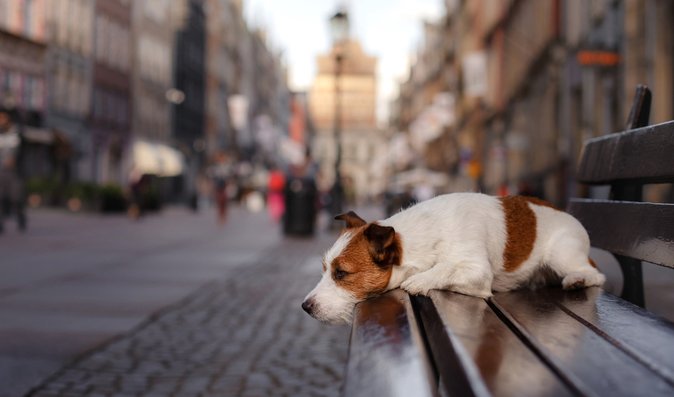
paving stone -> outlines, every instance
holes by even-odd
[[[316,259],[330,241],[325,239],[301,240],[292,239],[269,252],[261,253],[258,260],[226,278],[209,284],[144,326],[82,359],[45,385],[32,396],[62,391],[61,387],[69,382],[84,382],[87,387],[79,396],[118,393],[122,395],[257,396],[279,395],[298,396],[338,396],[346,360],[349,328],[323,325],[305,315],[300,308],[301,301],[319,277],[303,269],[310,258]]]

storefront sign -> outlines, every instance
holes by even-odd
[[[609,51],[589,50],[585,50],[577,52],[577,60],[580,65],[587,66],[613,66],[617,65],[620,61],[620,55],[616,52]]]

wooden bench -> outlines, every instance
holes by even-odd
[[[640,203],[642,186],[647,183],[674,183],[674,121],[649,127],[633,128],[646,124],[650,93],[641,87],[633,107],[627,131],[590,140],[586,145],[579,170],[579,181],[590,184],[611,184],[610,200],[573,199],[568,208],[588,229],[593,246],[610,251],[619,259],[625,275],[624,296],[634,303],[607,293],[598,287],[568,292],[554,287],[534,291],[524,290],[496,294],[487,300],[444,291],[432,291],[429,297],[412,297],[398,289],[358,304],[355,310],[343,396],[536,396],[567,395],[609,396],[674,396],[674,325],[644,310],[640,264],[642,260],[674,268],[674,204]]]

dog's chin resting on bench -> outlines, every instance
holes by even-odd
[[[334,219],[346,221],[346,227],[332,247],[325,254],[322,262],[323,272],[321,280],[305,299],[301,307],[315,318],[328,323],[351,323],[354,304],[398,287],[413,295],[428,295],[431,290],[447,290],[483,298],[491,296],[493,291],[505,291],[526,287],[533,288],[550,284],[560,284],[565,290],[602,285],[605,279],[588,257],[590,246],[588,234],[580,223],[570,215],[538,199],[518,196],[496,197],[475,193],[456,193],[440,196],[415,205],[396,214],[387,219],[368,223],[353,212],[340,215]]]

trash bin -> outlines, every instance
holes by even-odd
[[[285,211],[283,219],[283,230],[285,235],[300,235],[309,236],[314,234],[317,208],[316,210],[317,190],[315,182],[312,178],[289,177],[286,181],[284,191]]]

